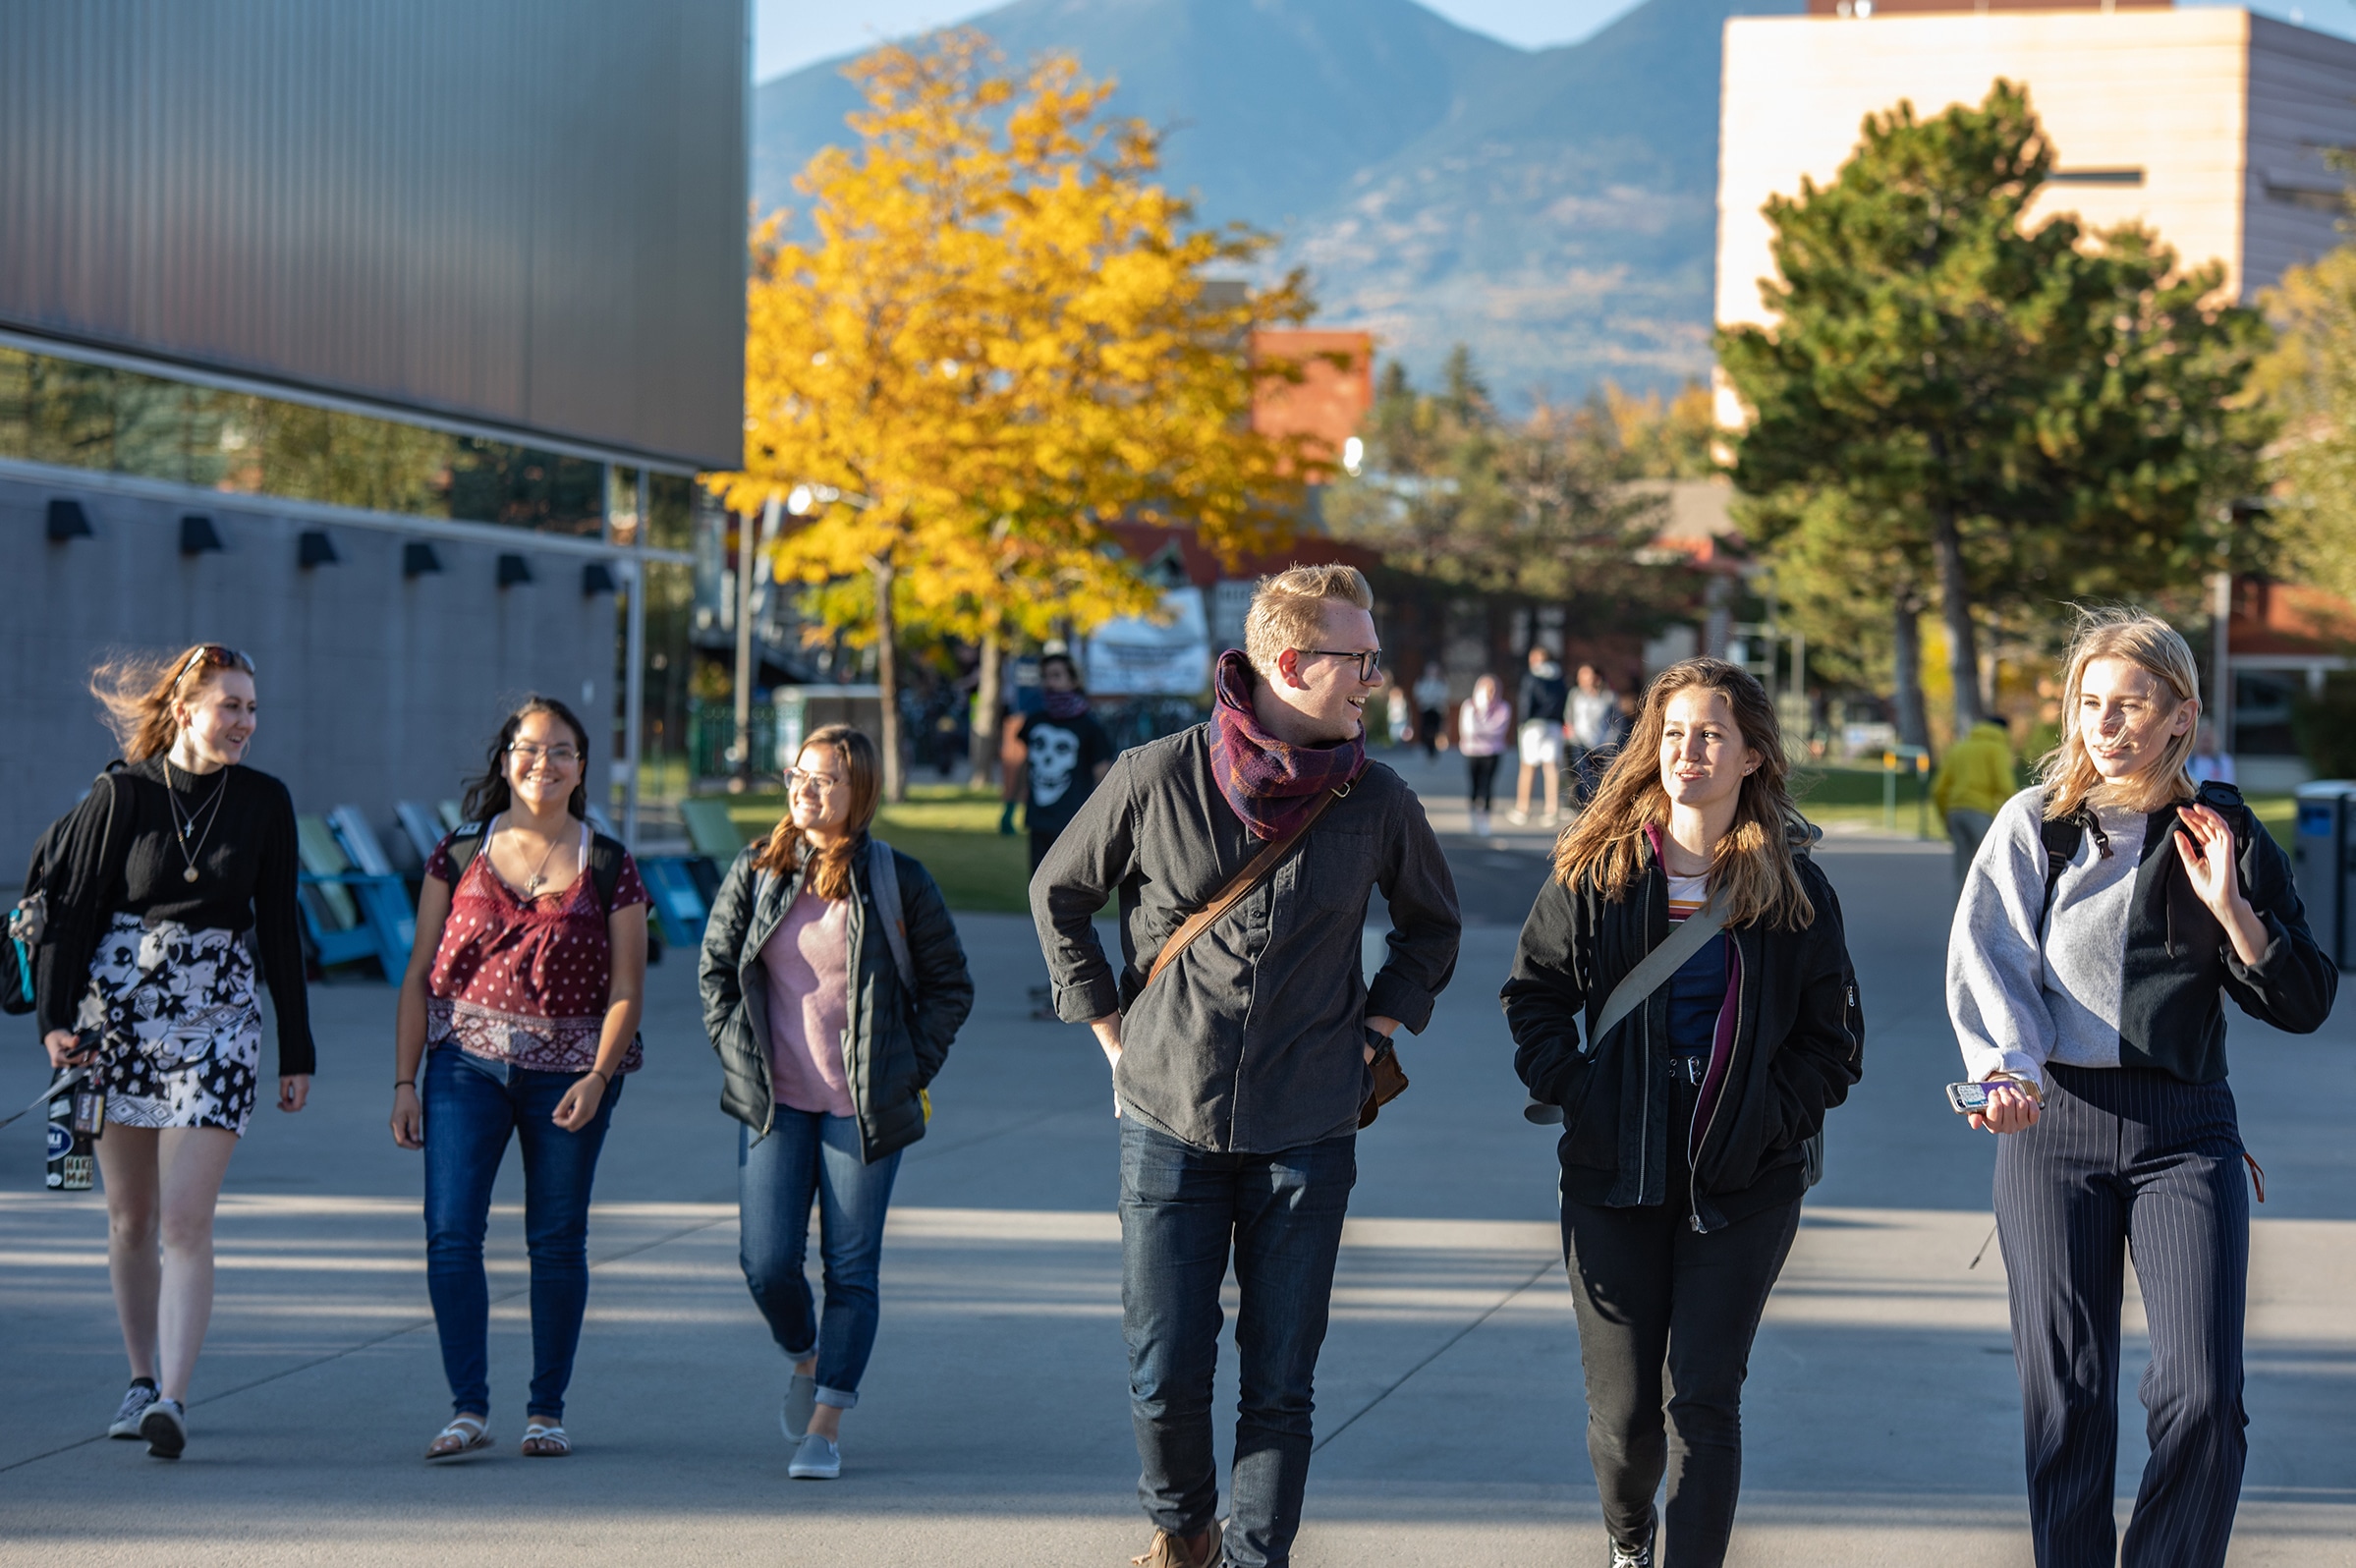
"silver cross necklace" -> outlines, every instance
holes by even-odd
[[[228,768],[220,768],[221,779],[208,803],[184,813],[176,791],[172,787],[172,765],[167,755],[164,760],[165,779],[175,834],[185,865],[182,880],[193,885],[199,880],[197,861],[219,815],[221,805],[226,796]],[[191,832],[197,833],[193,849],[190,840]],[[196,828],[197,817],[204,819],[201,831]],[[191,773],[192,788],[197,775]]]

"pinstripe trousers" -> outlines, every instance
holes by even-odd
[[[2203,1568],[2224,1562],[2246,1456],[2242,1352],[2249,1252],[2249,1212],[2234,1101],[2224,1082],[2191,1086],[2150,1068],[2087,1069],[2047,1065],[2047,1102],[2033,1129],[2000,1138],[1993,1195],[2009,1286],[2015,1356],[2023,1392],[2028,1490],[2038,1568]],[[2123,1256],[2130,1248],[2145,1307],[2153,1357],[2139,1383],[2151,1450],[2121,1552],[2114,1522]]]

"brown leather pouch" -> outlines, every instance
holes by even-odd
[[[1410,1087],[1410,1081],[1399,1064],[1393,1043],[1370,1029],[1369,1036],[1375,1044],[1375,1054],[1372,1063],[1374,1081],[1369,1095],[1362,1105],[1359,1126],[1362,1130],[1375,1121],[1381,1106],[1396,1098]]]

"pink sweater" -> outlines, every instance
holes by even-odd
[[[759,955],[766,978],[775,1100],[791,1109],[848,1117],[855,1114],[841,1046],[848,1020],[847,901],[825,900],[806,890],[798,896]]]

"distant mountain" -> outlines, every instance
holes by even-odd
[[[1017,0],[975,21],[1018,63],[1049,48],[1073,52],[1091,74],[1118,79],[1113,108],[1165,128],[1168,183],[1195,195],[1205,220],[1243,219],[1285,238],[1282,263],[1310,266],[1323,324],[1368,326],[1419,374],[1429,374],[1455,341],[1470,343],[1496,390],[1512,399],[1577,397],[1607,377],[1630,387],[1667,386],[1709,367],[1720,33],[1727,15],[1798,10],[1797,0],[1651,0],[1580,44],[1527,53],[1456,27],[1409,0]],[[858,102],[836,60],[778,79],[756,89],[752,177],[761,211],[796,203],[791,180],[815,149],[844,136],[843,115]]]

